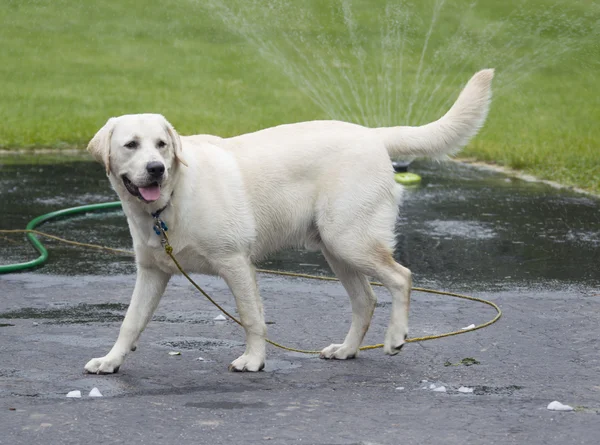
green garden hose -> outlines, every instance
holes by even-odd
[[[36,217],[27,224],[26,229],[28,231],[34,230],[38,226],[50,220],[66,216],[100,210],[107,210],[121,208],[121,201],[111,202],[87,205],[59,210]],[[46,262],[48,258],[48,252],[42,243],[38,239],[35,233],[27,232],[26,237],[40,254],[38,258],[30,261],[5,265],[0,265],[0,274],[10,273],[33,268],[40,266]],[[10,232],[8,231],[0,231],[1,232]]]

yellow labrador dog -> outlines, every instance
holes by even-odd
[[[482,127],[489,108],[493,70],[487,69],[474,74],[449,111],[441,119],[423,126],[373,128],[337,121],[316,121],[284,125],[231,138],[203,135],[180,137],[163,116],[154,114],[127,115],[109,119],[89,143],[88,150],[105,167],[112,186],[120,196],[133,240],[137,266],[137,278],[130,305],[113,348],[104,357],[91,359],[84,367],[89,373],[116,373],[128,353],[136,348],[138,339],[152,316],[171,276],[178,271],[165,253],[153,228],[153,214],[159,213],[166,225],[174,254],[186,271],[217,275],[223,278],[233,293],[246,335],[246,350],[229,367],[235,371],[258,371],[264,368],[266,327],[253,264],[282,248],[303,246],[321,251],[350,296],[352,311],[351,327],[343,343],[326,346],[320,356],[329,359],[348,359],[356,356],[373,314],[377,300],[366,278],[371,276],[381,281],[392,295],[391,315],[384,342],[384,353],[391,355],[398,353],[407,338],[411,272],[393,260],[394,230],[398,210],[391,158],[412,156],[439,157],[457,152]]]

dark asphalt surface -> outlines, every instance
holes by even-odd
[[[106,354],[114,341],[134,284],[131,259],[48,244],[52,253],[50,264],[34,272],[0,276],[0,444],[163,443],[167,444],[296,443],[319,444],[597,444],[600,433],[600,201],[452,164],[417,164],[414,170],[425,177],[422,187],[408,191],[400,212],[397,257],[415,272],[415,285],[463,292],[489,299],[502,306],[504,317],[490,328],[446,339],[407,345],[397,357],[386,357],[381,350],[368,351],[351,361],[329,361],[270,348],[266,370],[256,374],[229,374],[226,366],[243,351],[243,333],[235,323],[213,321],[218,312],[179,277],[172,281],[136,352],[128,357],[119,374],[107,376],[86,375],[81,371],[88,359]],[[350,324],[350,306],[342,287],[334,283],[263,276],[259,277],[271,338],[297,347],[320,348],[342,340]],[[62,207],[114,199],[98,166],[87,164],[64,164],[50,169],[46,166],[0,166],[2,227],[23,227],[29,218]],[[411,337],[449,331],[488,320],[495,312],[486,305],[414,292],[411,310]],[[120,214],[106,214],[60,221],[41,228],[70,238],[127,247],[130,243]],[[266,266],[288,270],[328,273],[320,255],[287,252],[272,259]],[[366,343],[382,342],[391,299],[385,290],[375,289],[380,301]],[[0,239],[0,259],[4,263],[32,256],[19,238]],[[233,299],[222,280],[197,275],[199,282],[229,310],[234,310]],[[555,412],[545,409],[553,399],[577,408],[574,412]],[[70,185],[59,184],[57,169],[71,170]],[[96,386],[105,397],[93,399],[86,395]],[[82,399],[66,399],[70,390],[82,390]],[[447,387],[446,393],[429,390],[430,383]],[[457,392],[461,385],[475,389],[471,395]],[[467,357],[479,362],[470,367],[459,363]]]

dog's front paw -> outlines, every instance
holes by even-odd
[[[389,328],[386,334],[384,342],[384,353],[388,355],[395,355],[399,353],[404,345],[406,340],[408,336],[406,328],[395,329]]]
[[[109,374],[118,372],[123,360],[115,357],[111,357],[109,355],[99,358],[93,358],[86,364],[84,368],[87,373],[96,374]]]
[[[264,358],[254,356],[246,354],[244,354],[229,364],[229,371],[236,372],[257,372],[263,370],[265,363]]]
[[[331,345],[323,349],[320,354],[320,358],[327,359],[335,359],[342,360],[355,358],[358,352],[357,348],[351,348],[344,344],[331,344]]]

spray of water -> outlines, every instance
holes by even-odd
[[[400,125],[417,125],[439,117],[455,99],[458,87],[477,69],[492,67],[497,68],[496,96],[509,93],[535,71],[555,63],[566,53],[580,50],[582,39],[598,42],[600,24],[597,7],[582,17],[572,14],[562,6],[556,5],[544,11],[530,11],[522,4],[503,17],[481,19],[482,12],[477,1],[467,4],[446,4],[445,0],[433,0],[423,3],[412,3],[407,0],[372,2],[345,0],[312,3],[293,0],[207,0],[198,3],[234,33],[239,34],[269,62],[275,65],[322,110],[327,118],[344,120],[371,126]]]

